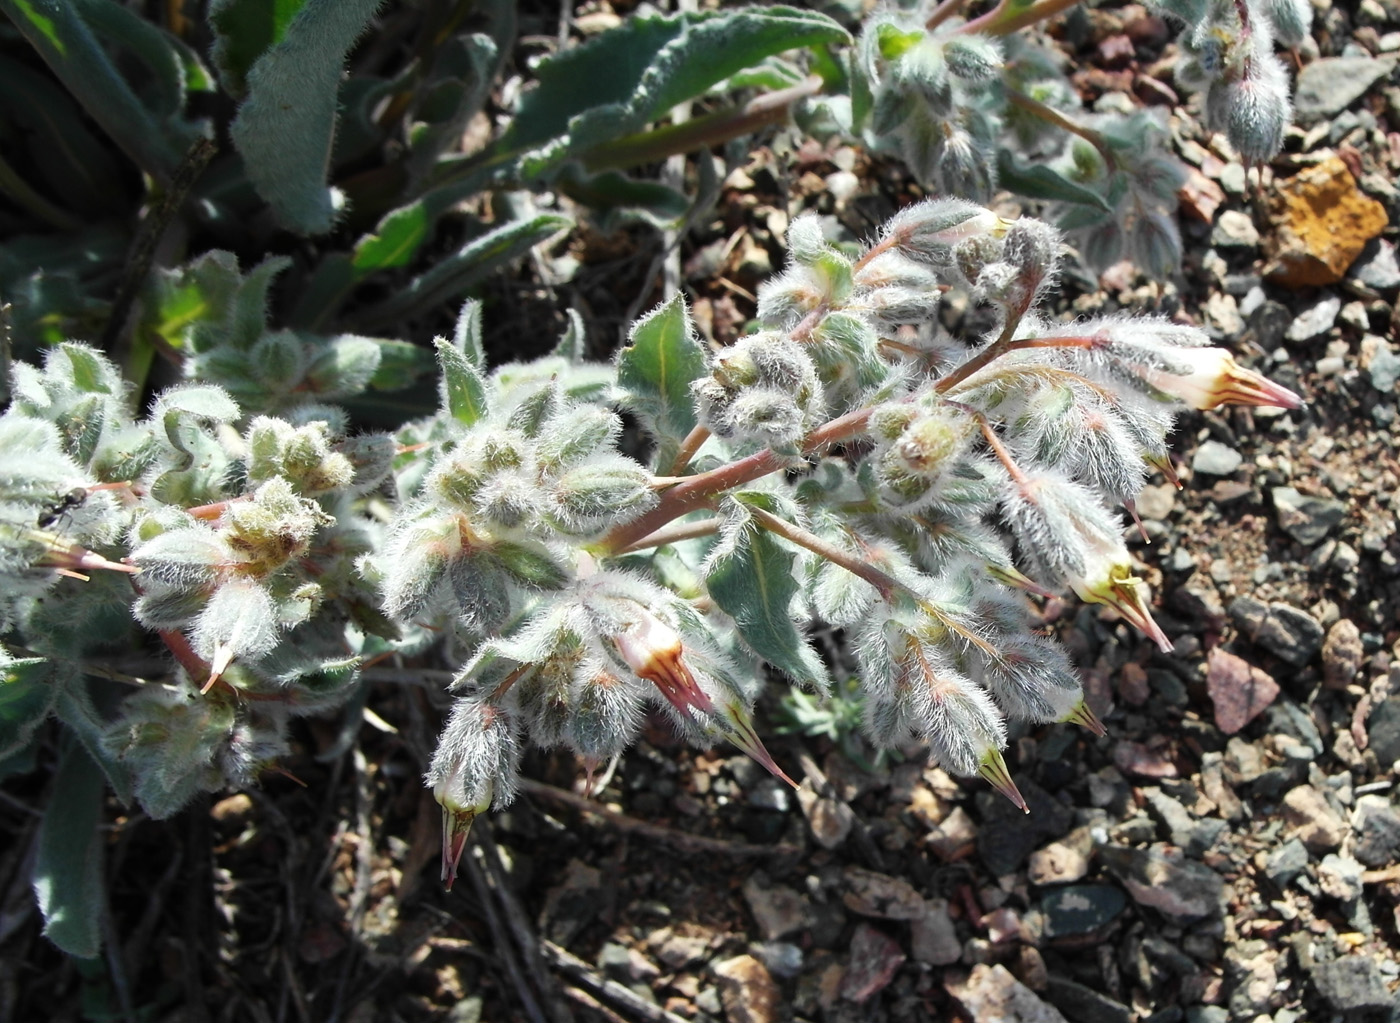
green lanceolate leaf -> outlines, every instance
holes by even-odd
[[[463,304],[458,316],[454,330],[453,343],[479,371],[485,369],[485,359],[482,335],[482,306],[480,300],[470,300]]]
[[[618,384],[623,393],[623,401],[646,418],[658,441],[678,442],[696,426],[696,415],[690,385],[707,372],[708,362],[705,348],[695,335],[684,299],[678,295],[636,322],[631,332],[628,345],[618,355]]]
[[[833,20],[815,12],[776,6],[670,15],[636,15],[587,44],[567,50],[539,66],[539,86],[522,97],[515,121],[501,144],[508,149],[528,149],[555,140],[565,140],[566,150],[589,146],[635,131],[677,104],[693,98],[732,75],[786,50],[849,41],[849,35]]]
[[[103,844],[98,830],[105,790],[104,775],[79,742],[70,742],[64,753],[40,830],[33,874],[34,887],[45,923],[44,934],[67,953],[79,958],[94,958],[101,950],[101,925],[105,896],[102,877]]]
[[[307,0],[287,26],[283,38],[264,52],[246,73],[248,94],[230,128],[230,135],[243,158],[249,178],[283,225],[302,234],[322,234],[332,228],[341,198],[327,183],[328,161],[332,146],[337,107],[338,86],[347,53],[383,0]]]
[[[188,146],[205,131],[203,126],[181,120],[176,116],[183,103],[182,58],[162,33],[143,22],[138,29],[131,26],[134,15],[108,0],[0,0],[0,8],[87,112],[139,166],[163,180],[169,179]],[[147,65],[155,54],[152,95],[159,109],[154,109],[138,95],[98,40],[98,24],[117,27],[137,41],[133,51]]]
[[[463,351],[445,338],[439,337],[434,340],[442,373],[440,388],[442,408],[456,420],[466,426],[473,425],[485,417],[487,410],[486,383]]]
[[[56,690],[50,681],[51,663],[45,658],[30,658],[11,660],[0,648],[0,759],[11,756],[26,745],[37,727],[46,718],[53,701]]]
[[[379,223],[374,234],[364,235],[356,245],[353,258],[353,266],[357,277],[362,277],[374,271],[408,265],[430,233],[429,208],[422,200],[390,211]]]
[[[1109,213],[1113,209],[1099,192],[1076,183],[1050,166],[1042,163],[1025,164],[1005,149],[998,151],[998,179],[1003,186],[1027,197],[1095,206]]]
[[[208,18],[215,35],[211,56],[225,90],[237,99],[246,94],[246,76],[257,59],[269,48],[284,38],[294,16],[304,6],[305,0],[212,0],[209,7]]]
[[[459,296],[475,284],[557,232],[573,226],[572,219],[556,214],[542,214],[511,222],[469,242],[456,252],[436,262],[431,268],[396,291],[392,297],[359,315],[357,323],[364,326],[376,327],[393,322]]]
[[[798,627],[792,605],[800,587],[794,573],[795,552],[780,540],[751,522],[744,522],[715,547],[705,567],[705,583],[711,597],[722,610],[733,618],[744,640],[760,657],[805,685],[824,691],[830,686],[827,672]],[[743,513],[731,502],[730,513]]]

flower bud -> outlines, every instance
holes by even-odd
[[[812,266],[827,249],[820,220],[816,213],[806,211],[791,221],[786,234],[786,241],[791,259],[796,263],[803,266]]]
[[[630,602],[631,621],[626,628],[610,637],[611,643],[625,665],[640,678],[652,682],[679,714],[699,723],[695,712],[711,717],[717,712],[710,697],[700,686],[682,658],[683,650],[680,634],[640,604]]]
[[[967,81],[981,83],[996,80],[1004,65],[1004,60],[998,44],[990,37],[972,34],[951,36],[943,44],[943,52],[949,71],[956,76]]]
[[[1283,46],[1289,48],[1298,48],[1308,36],[1311,28],[1313,12],[1311,4],[1306,0],[1262,0],[1261,7],[1264,14],[1273,26],[1275,38]]]
[[[586,534],[600,531],[630,520],[647,511],[657,503],[658,498],[651,486],[651,475],[640,465],[620,455],[580,466],[565,473],[553,486],[550,519],[562,529],[573,534]]]
[[[1010,223],[990,210],[967,200],[952,198],[938,198],[912,204],[899,212],[887,222],[881,234],[881,244],[894,246],[910,257],[939,267],[952,264],[952,249],[959,243],[975,238],[1000,238],[1005,232]]]
[[[1248,64],[1248,73],[1240,79],[1213,83],[1207,95],[1207,120],[1211,127],[1223,131],[1246,164],[1266,163],[1282,149],[1284,134],[1291,121],[1292,111],[1287,74],[1282,65],[1271,52],[1255,52]]]
[[[512,802],[517,784],[520,747],[514,722],[503,708],[482,699],[462,698],[455,701],[448,721],[441,735],[425,780],[442,808],[442,879],[447,889],[451,889],[471,825],[476,816],[492,806],[503,807]]]

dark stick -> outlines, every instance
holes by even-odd
[[[160,196],[139,228],[128,255],[126,268],[101,339],[101,348],[115,356],[114,350],[124,334],[131,310],[141,289],[148,277],[157,246],[170,222],[183,204],[189,192],[218,149],[215,143],[208,138],[200,138],[193,143],[182,159],[164,192]]]

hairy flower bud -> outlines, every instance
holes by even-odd
[[[943,52],[949,71],[956,76],[971,82],[986,82],[995,79],[1000,73],[1004,65],[1004,60],[999,46],[994,39],[983,35],[966,34],[948,37],[943,44]]]
[[[881,233],[881,245],[895,247],[912,258],[938,266],[951,266],[953,246],[972,238],[1001,238],[1010,223],[990,210],[967,200],[952,198],[938,198],[912,204],[887,221]]]
[[[442,880],[449,891],[452,887],[470,828],[476,816],[493,806],[501,809],[513,800],[517,783],[520,748],[515,723],[503,708],[482,699],[464,698],[454,701],[452,712],[440,738],[425,780],[442,808]]]

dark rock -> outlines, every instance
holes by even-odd
[[[1272,300],[1265,300],[1250,315],[1248,325],[1259,345],[1266,351],[1273,351],[1281,345],[1285,334],[1293,318],[1293,314],[1287,306]]]
[[[1293,487],[1273,487],[1271,492],[1276,518],[1281,528],[1304,546],[1311,546],[1321,541],[1331,530],[1345,519],[1348,509],[1343,502],[1330,498],[1303,495]]]
[[[1045,938],[1052,939],[1092,934],[1111,923],[1127,906],[1127,899],[1121,890],[1112,885],[1069,885],[1054,889],[1042,898],[1040,906],[1043,917],[1043,933]]]
[[[1308,867],[1309,855],[1307,849],[1299,839],[1293,838],[1273,850],[1266,859],[1265,873],[1278,887],[1283,888]]]
[[[1186,1023],[1229,1023],[1229,1011],[1222,1007],[1211,1005],[1194,1006],[1186,1010]]]
[[[1369,749],[1373,752],[1383,769],[1389,768],[1396,760],[1400,760],[1400,698],[1392,696],[1374,706],[1367,721],[1367,731],[1369,739]]]
[[[1099,856],[1108,868],[1124,885],[1136,903],[1157,909],[1174,922],[1184,924],[1219,915],[1222,909],[1225,886],[1219,874],[1203,864],[1186,858],[1179,849],[1159,844],[1145,849],[1108,845],[1100,847]]]
[[[1319,994],[1332,1008],[1345,1012],[1356,1010],[1385,1009],[1395,1005],[1395,998],[1389,991],[1377,963],[1372,958],[1362,955],[1351,955],[1340,959],[1314,966],[1311,973],[1313,983]]]
[[[769,882],[765,874],[757,872],[743,884],[742,893],[754,917],[763,939],[771,941],[802,931],[810,922],[810,901],[806,896],[791,888]]]
[[[1324,633],[1321,624],[1305,612],[1282,603],[1267,605],[1253,597],[1243,596],[1233,601],[1229,608],[1229,614],[1236,627],[1250,639],[1289,664],[1299,667],[1306,664],[1321,649]]]
[[[1045,998],[1070,1020],[1080,1023],[1132,1023],[1133,1013],[1128,1007],[1103,995],[1088,987],[1060,977],[1050,976],[1044,994]]]
[[[977,850],[983,862],[994,876],[999,876],[1019,870],[1030,854],[1048,839],[1058,838],[1069,830],[1071,823],[1070,811],[1032,780],[1018,780],[1018,786],[1030,810],[1029,815],[1021,813],[1003,800],[993,803],[996,813],[983,823],[977,834]]]
[[[1353,852],[1357,860],[1369,867],[1380,868],[1400,859],[1400,817],[1392,806],[1381,802],[1372,802],[1368,800],[1359,805],[1353,816],[1353,830],[1355,841]]]
[[[1272,733],[1279,733],[1292,737],[1307,747],[1316,755],[1321,755],[1325,748],[1321,735],[1311,716],[1295,702],[1286,699],[1275,702],[1266,713],[1265,719],[1267,730]]]

